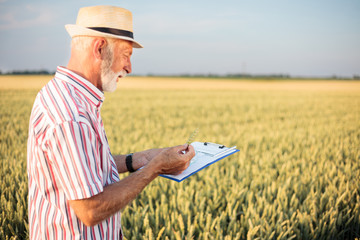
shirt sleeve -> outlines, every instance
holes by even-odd
[[[72,122],[65,122],[56,126],[49,134],[45,144],[47,153],[52,170],[59,184],[58,188],[62,188],[68,200],[82,199],[91,197],[103,191],[102,178],[103,175],[101,167],[100,150],[101,143],[92,127],[85,123],[70,121]]]

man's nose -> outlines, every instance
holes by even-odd
[[[127,63],[124,67],[124,70],[128,73],[126,74],[130,74],[132,71],[131,63],[130,58]]]

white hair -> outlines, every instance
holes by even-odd
[[[80,50],[84,50],[88,49],[91,45],[92,39],[93,41],[93,37],[85,36],[75,36],[77,37],[73,37],[71,43],[71,48],[73,49]]]
[[[94,37],[90,36],[75,36],[77,37],[73,37],[71,43],[71,48],[81,51],[86,51],[90,48],[92,43],[94,39]],[[111,38],[105,38],[105,39],[107,43],[104,49],[105,54],[108,55],[109,55],[109,51],[112,55],[113,53],[115,42],[116,40]]]

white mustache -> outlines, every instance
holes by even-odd
[[[125,78],[127,76],[127,72],[124,70],[123,70],[119,72],[118,76],[121,78]]]

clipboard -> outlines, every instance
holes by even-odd
[[[195,142],[191,143],[195,150],[195,156],[191,161],[189,167],[180,174],[176,175],[164,174],[159,176],[166,178],[179,182],[180,182],[201,170],[220,160],[233,154],[240,151],[234,146],[229,148],[219,144],[207,142]]]

